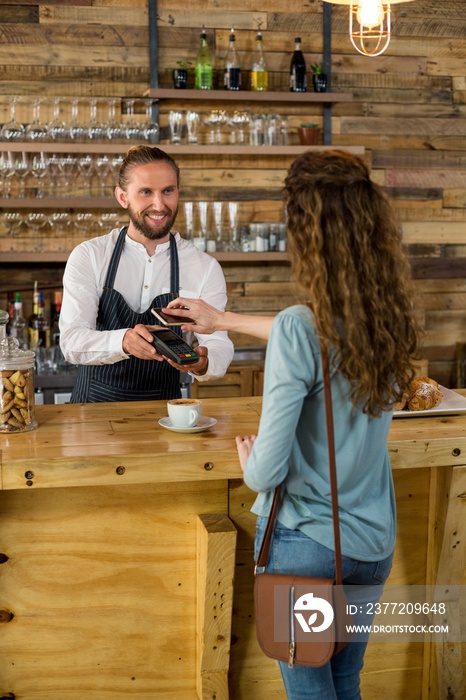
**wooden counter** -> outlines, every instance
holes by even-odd
[[[249,512],[254,496],[242,483],[234,441],[235,435],[256,433],[261,409],[260,398],[205,399],[202,412],[219,420],[212,430],[196,434],[179,434],[162,429],[157,421],[166,414],[165,402],[44,406],[35,408],[40,428],[25,434],[1,435],[0,553],[0,696],[33,700],[122,700],[130,696],[159,700],[285,700],[276,665],[260,653],[255,640],[252,605],[254,516]],[[466,416],[395,419],[388,439],[397,495],[398,541],[390,584],[420,585],[437,583],[462,584],[466,583],[464,544],[466,538]],[[362,678],[364,700],[395,700],[461,698],[464,690],[461,644],[370,643]]]

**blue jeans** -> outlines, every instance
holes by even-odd
[[[323,667],[315,668],[300,666],[288,667],[287,663],[278,661],[288,700],[360,700],[360,673],[369,635],[358,635],[358,642],[351,642]],[[333,551],[311,539],[299,531],[290,529],[276,521],[272,541],[267,572],[331,578],[335,578],[335,557]],[[378,601],[383,591],[383,586],[391,570],[393,554],[384,560],[377,562],[362,562],[342,556],[343,584],[370,587],[371,597],[364,599],[373,602]],[[257,558],[267,519],[259,516],[257,523],[255,546],[255,561]],[[364,624],[370,623],[365,615]],[[358,624],[357,615],[353,621]]]

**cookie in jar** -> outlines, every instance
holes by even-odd
[[[34,390],[34,352],[27,350],[20,350],[18,341],[14,338],[7,337],[0,342],[0,433],[13,433],[31,430],[37,427],[37,423],[35,419]]]

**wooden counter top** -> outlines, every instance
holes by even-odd
[[[203,400],[203,414],[217,418],[215,428],[204,432],[191,434],[176,433],[159,427],[158,420],[166,415],[166,402],[145,402],[50,405],[35,407],[39,428],[26,433],[0,434],[1,465],[1,489],[41,488],[132,483],[178,482],[210,479],[241,478],[234,439],[235,435],[257,433],[262,399],[252,398],[207,399]],[[389,437],[389,449],[393,469],[446,465],[454,463],[464,464],[466,459],[466,415],[394,419]]]

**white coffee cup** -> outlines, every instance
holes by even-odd
[[[167,408],[169,416],[174,427],[183,428],[188,428],[195,427],[197,424],[201,415],[202,405],[200,400],[188,398],[183,398],[179,399],[174,399],[167,402]]]

